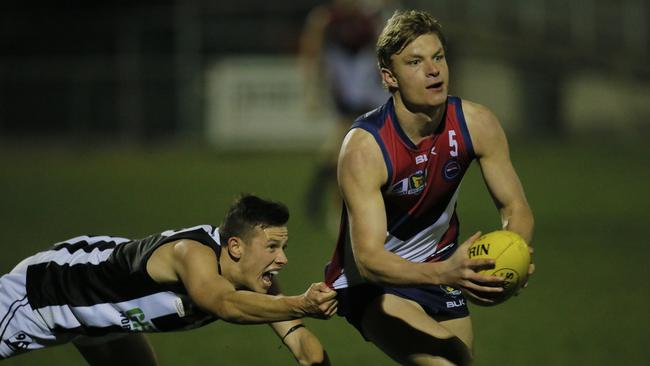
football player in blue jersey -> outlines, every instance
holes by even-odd
[[[459,241],[460,229],[456,206],[461,179],[474,159],[480,165],[485,183],[496,205],[504,229],[518,232],[529,244],[533,233],[533,216],[517,174],[511,163],[506,137],[497,119],[486,107],[448,94],[449,72],[446,60],[446,45],[440,24],[427,11],[397,11],[387,23],[377,41],[377,56],[382,79],[392,96],[388,102],[358,118],[346,136],[338,159],[338,182],[345,206],[337,248],[327,268],[326,283],[338,291],[339,311],[363,336],[400,364],[415,365],[467,365],[472,363],[473,332],[466,297],[488,301],[485,294],[503,292],[503,282],[499,277],[480,274],[480,270],[495,266],[492,259],[469,260],[467,251],[472,242],[478,238],[478,232],[463,243]]]

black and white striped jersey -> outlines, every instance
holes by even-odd
[[[154,332],[193,329],[217,319],[213,316],[199,309],[190,299],[182,284],[166,285],[156,283],[146,271],[146,263],[155,249],[164,244],[179,239],[193,239],[219,252],[219,241],[218,228],[207,224],[176,231],[170,230],[138,240],[106,236],[81,236],[55,244],[50,250],[40,252],[28,259],[26,283],[27,297],[32,308],[39,313],[53,332],[99,336],[116,332],[134,332],[139,331]]]

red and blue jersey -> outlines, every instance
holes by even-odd
[[[438,261],[447,258],[456,248],[459,226],[456,210],[456,204],[460,182],[475,156],[462,108],[461,98],[449,96],[442,122],[434,133],[415,145],[407,136],[398,122],[392,98],[382,106],[358,118],[351,128],[360,128],[372,134],[381,150],[389,178],[382,188],[382,192],[387,220],[387,235],[384,248],[412,262]],[[326,272],[326,282],[334,288],[343,288],[363,282],[356,269],[351,249],[347,213],[344,207],[336,250]]]

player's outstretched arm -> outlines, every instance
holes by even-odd
[[[301,318],[306,316],[320,318],[326,318],[331,317],[336,306],[336,292],[330,289],[323,283],[312,284],[304,294],[296,296],[268,295],[250,291],[238,290],[227,280],[218,274],[216,265],[217,259],[213,250],[202,244],[189,240],[181,240],[174,245],[172,266],[194,302],[203,309],[226,321],[235,323],[246,324],[267,323]]]

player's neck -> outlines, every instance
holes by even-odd
[[[412,141],[416,145],[425,138],[433,134],[441,123],[445,112],[446,103],[426,109],[419,109],[415,106],[409,105],[402,100],[399,95],[395,95],[393,99],[398,122],[405,133]]]
[[[238,272],[239,268],[230,256],[227,251],[223,251],[219,257],[219,261],[218,265],[220,270],[219,274],[231,283],[236,288],[238,288],[238,279],[239,274]]]

